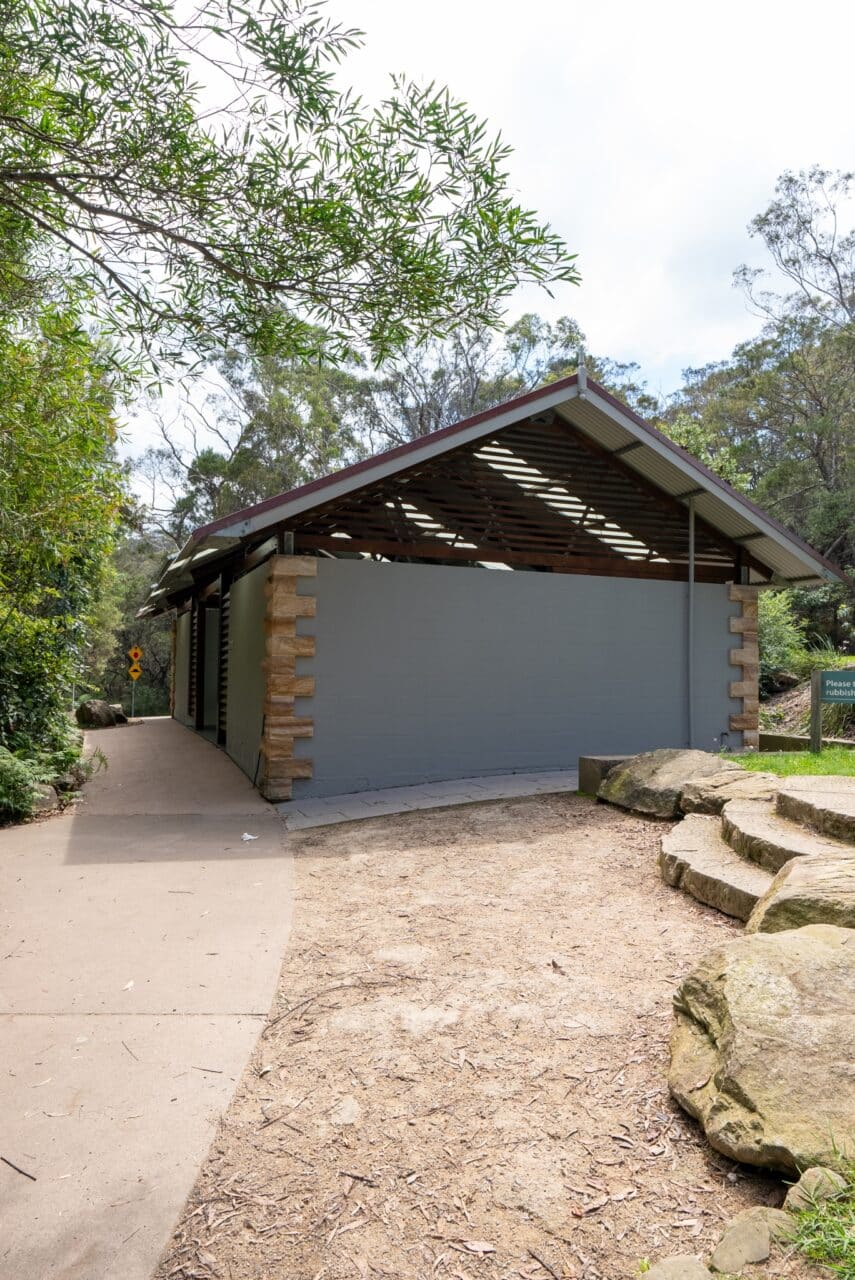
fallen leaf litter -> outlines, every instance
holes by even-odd
[[[160,1266],[156,1280],[369,1280],[473,1280],[611,1280],[638,1275],[639,1258],[711,1250],[725,1221],[745,1207],[780,1201],[780,1184],[716,1156],[668,1096],[665,1081],[672,989],[697,956],[737,932],[734,924],[663,886],[656,871],[657,842],[663,827],[566,794],[416,813],[309,831],[289,837],[296,863],[295,920],[271,1014]],[[792,1258],[776,1274],[800,1280],[814,1274]]]

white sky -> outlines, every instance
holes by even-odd
[[[749,220],[769,203],[778,174],[818,163],[833,169],[855,168],[855,113],[852,108],[855,7],[851,0],[816,0],[810,7],[787,0],[600,1],[583,5],[560,0],[429,0],[329,0],[326,13],[366,32],[365,48],[348,56],[341,79],[372,100],[387,91],[391,71],[447,84],[515,148],[509,171],[517,198],[554,226],[578,255],[582,285],[560,287],[554,300],[533,287],[514,299],[509,319],[529,308],[551,317],[571,313],[585,330],[590,351],[639,364],[653,391],[666,394],[679,387],[682,368],[726,357],[736,343],[757,333],[759,324],[732,283],[732,271],[742,262],[765,266],[764,251],[745,231]],[[155,434],[144,410],[122,452],[137,453]]]
[[[760,327],[731,283],[731,272],[743,261],[764,265],[763,251],[745,232],[749,220],[768,205],[779,172],[819,163],[828,168],[855,168],[854,64],[855,6],[850,0],[816,0],[811,6],[786,0],[679,0],[597,0],[583,5],[562,0],[429,0],[330,0],[327,11],[366,33],[366,48],[348,59],[346,77],[368,97],[382,93],[389,71],[445,82],[515,148],[510,172],[520,200],[550,221],[579,256],[582,286],[561,288],[554,302],[537,290],[524,294],[515,309],[574,315],[587,333],[590,350],[640,364],[654,390],[676,390],[683,367],[721,358]]]

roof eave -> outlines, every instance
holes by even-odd
[[[603,388],[589,381],[587,390],[577,394],[579,398],[593,400],[599,408],[643,443],[682,471],[688,479],[705,481],[704,488],[756,527],[758,531],[776,542],[785,542],[790,552],[803,563],[818,583],[825,581],[839,581],[849,586],[851,582],[842,571],[746,497],[735,490],[713,471],[619,401]]]
[[[586,400],[638,441],[684,473],[688,480],[722,503],[764,537],[783,547],[807,572],[796,580],[803,584],[841,581],[851,586],[845,574],[701,463],[595,382],[573,375],[414,441],[408,443],[203,526],[194,530],[173,563],[183,570],[171,580],[168,567],[158,585],[167,584],[166,596],[192,585],[192,570],[204,553],[217,547],[225,555],[238,543],[370,484],[494,433],[508,426],[578,399]],[[156,605],[150,596],[144,607],[162,611],[169,604]],[[781,579],[781,586],[797,579]]]

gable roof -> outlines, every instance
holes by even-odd
[[[628,494],[632,487],[658,493],[670,509],[686,509],[691,498],[700,530],[723,540],[731,549],[743,547],[755,581],[767,580],[779,585],[847,580],[840,570],[705,466],[579,370],[578,374],[545,386],[455,424],[197,528],[164,572],[141,613],[162,611],[175,593],[191,587],[202,568],[208,573],[242,544],[255,544],[279,528],[310,528],[318,515],[380,495],[388,500],[418,475],[442,465],[446,471],[465,456],[473,456],[498,468],[514,429],[527,422],[542,430],[551,422],[559,423],[583,447],[586,443],[620,475]],[[512,454],[514,461],[503,469],[517,483],[517,497],[545,497],[538,510],[546,523],[550,504],[572,519],[578,499],[550,476]],[[618,528],[633,559],[628,539],[640,541],[600,515],[599,538],[604,527]],[[342,553],[347,550],[346,535],[340,533]],[[623,543],[616,533],[610,551]],[[556,491],[565,498],[548,501]],[[564,522],[562,533],[573,527]]]

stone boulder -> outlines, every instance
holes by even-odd
[[[757,903],[746,924],[746,931],[769,933],[800,928],[810,924],[827,924],[855,929],[855,846],[850,853],[847,849],[837,853],[819,853],[792,859],[779,870],[770,887]]]
[[[745,773],[739,765],[724,760],[719,756],[698,750],[660,749],[635,756],[611,770],[599,788],[598,798],[623,808],[660,818],[669,819],[679,817],[681,797],[687,785],[702,778],[726,772]]]
[[[52,779],[52,784],[56,791],[62,794],[81,790],[88,777],[88,772],[78,762],[71,766],[67,772]]]
[[[843,1176],[832,1170],[814,1166],[804,1171],[798,1182],[789,1188],[784,1203],[786,1209],[795,1212],[809,1209],[824,1201],[833,1199],[846,1191],[847,1183]]]
[[[770,1255],[772,1240],[769,1225],[764,1219],[755,1216],[733,1221],[726,1228],[710,1259],[709,1265],[711,1270],[721,1273],[733,1274],[740,1273],[748,1264],[766,1261]]]
[[[771,1241],[776,1244],[786,1245],[791,1242],[796,1230],[796,1225],[790,1213],[785,1210],[763,1205],[758,1205],[739,1212],[732,1221],[730,1227],[746,1221],[763,1222],[769,1231]]]
[[[747,1265],[766,1260],[771,1254],[773,1245],[789,1246],[796,1230],[796,1225],[791,1215],[786,1211],[766,1206],[754,1206],[738,1214],[725,1228],[709,1261],[711,1271],[727,1274],[740,1274]]]
[[[82,728],[102,728],[115,726],[117,722],[115,712],[112,707],[103,700],[91,699],[83,702],[78,706],[75,713],[77,722]]]
[[[720,814],[725,804],[732,800],[751,800],[770,801],[774,799],[781,785],[780,778],[772,774],[740,769],[727,768],[715,773],[689,781],[683,789],[680,806],[683,813]]]
[[[671,1043],[670,1090],[680,1105],[700,1122],[712,1147],[734,1160],[791,1173],[812,1165],[834,1167],[855,1156],[855,1075],[850,1068],[855,1056],[855,931],[827,925],[811,925],[797,930],[740,936],[707,954],[681,984],[675,997],[676,1024]]]
[[[108,704],[110,708],[113,712],[115,717],[115,723],[119,725],[128,723],[128,718],[124,711],[121,703],[115,704]]]
[[[53,812],[58,806],[59,802],[57,792],[54,787],[48,784],[36,784],[33,811],[34,816],[43,815]]]

